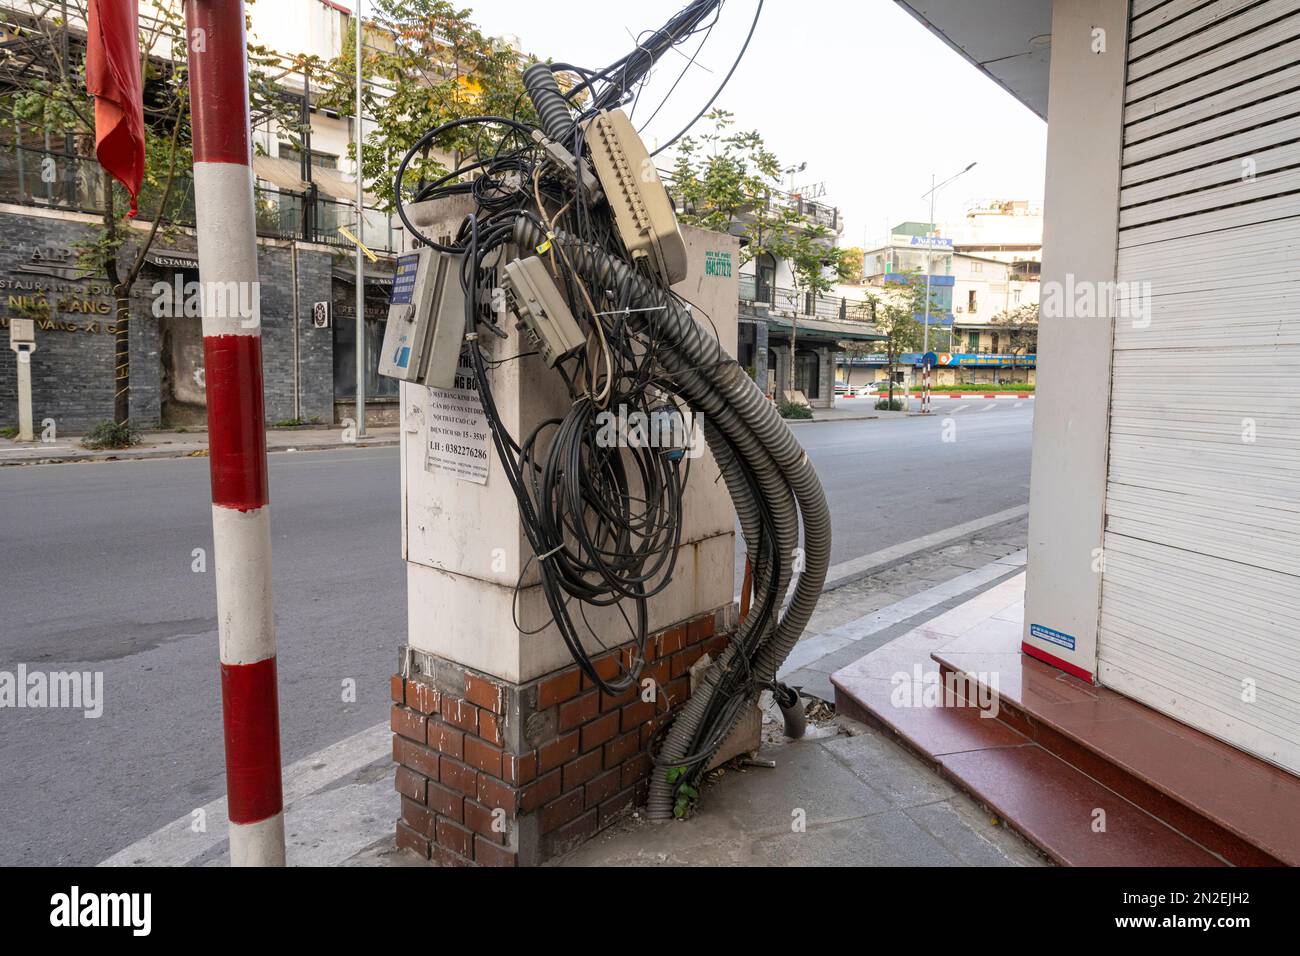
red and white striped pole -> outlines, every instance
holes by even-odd
[[[271,554],[257,260],[243,0],[186,0],[196,211],[200,277],[204,293],[203,324],[220,654],[232,866],[277,866],[285,863],[277,685],[271,575]]]

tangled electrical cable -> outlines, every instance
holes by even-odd
[[[735,505],[753,572],[755,601],[727,647],[659,738],[656,764],[676,771],[652,775],[650,817],[670,817],[679,788],[697,781],[744,711],[768,688],[786,705],[792,694],[775,677],[815,608],[830,558],[830,520],[819,480],[802,450],[768,399],[673,290],[661,264],[629,251],[629,239],[587,169],[592,122],[626,101],[656,61],[676,43],[713,25],[721,0],[695,0],[626,56],[601,70],[535,63],[524,72],[524,86],[541,122],[539,129],[515,117],[478,116],[449,122],[420,136],[399,164],[395,182],[399,214],[412,235],[434,250],[457,258],[465,305],[465,349],[500,462],[514,495],[552,619],[574,660],[597,687],[617,696],[639,685],[648,639],[648,602],[671,582],[682,540],[683,503],[699,426]],[[537,257],[586,340],[550,362],[566,386],[571,407],[516,439],[506,427],[493,396],[491,372],[502,363],[485,355],[484,336],[509,337],[497,320],[504,310],[492,291],[519,256]],[[416,203],[469,196],[474,206],[450,241],[435,242],[411,221],[402,192],[408,164],[448,132],[470,126],[493,144],[467,157],[457,169],[415,191]],[[587,608],[617,608],[637,650],[623,657],[617,674],[599,670],[571,613],[575,605],[585,625]],[[563,93],[556,78],[559,71],[580,77],[577,85]],[[634,436],[626,421],[651,425],[652,435]],[[588,624],[590,639],[607,647]]]

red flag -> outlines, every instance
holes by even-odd
[[[95,96],[96,155],[103,168],[124,185],[131,197],[131,217],[137,214],[136,200],[143,181],[145,158],[145,144],[140,52],[138,41],[138,0],[89,0],[86,70],[88,92]]]

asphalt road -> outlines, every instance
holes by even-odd
[[[103,671],[105,707],[98,719],[63,709],[0,709],[0,864],[92,864],[224,793],[213,575],[194,571],[196,547],[212,556],[207,461],[199,459],[0,468],[0,669]],[[405,575],[399,555],[397,450],[383,449],[272,455],[270,470],[284,763],[288,764],[387,718],[387,686],[405,630]],[[802,424],[796,430],[822,476],[834,516],[836,562],[1026,502],[1032,406],[1002,401],[949,409],[933,418]],[[355,681],[356,702],[343,701],[346,681]],[[956,441],[944,442],[944,428],[954,426]]]
[[[1029,465],[1033,404],[1001,400],[950,401],[931,416],[875,421],[816,422],[795,425],[795,433],[812,459],[826,492],[834,521],[832,563],[837,563],[1025,503],[1028,499]]]

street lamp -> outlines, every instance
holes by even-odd
[[[930,202],[929,221],[932,230],[927,238],[927,255],[925,317],[923,333],[923,356],[929,352],[928,344],[931,315],[931,295],[933,246],[935,226],[935,197],[938,190],[951,183],[975,167],[976,162],[972,162],[961,171],[940,183],[935,184],[935,176],[932,172],[932,189],[922,196],[923,200],[928,197]]]

